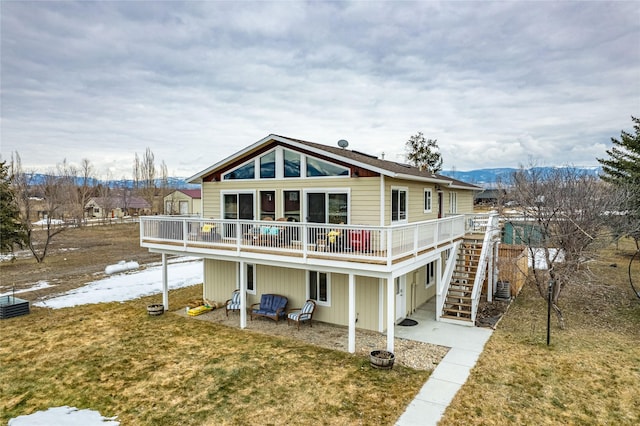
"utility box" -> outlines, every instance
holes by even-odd
[[[17,298],[14,296],[0,296],[0,319],[5,319],[17,316],[28,314],[30,311],[29,301]]]

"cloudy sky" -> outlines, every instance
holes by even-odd
[[[231,2],[209,1],[190,2],[106,1],[99,2],[5,1],[0,2],[1,30],[1,153],[4,160],[17,150],[24,167],[43,171],[65,160],[78,165],[83,158],[91,160],[99,177],[130,178],[135,153],[142,155],[147,147],[153,151],[157,163],[164,160],[172,176],[190,176],[272,133],[333,145],[340,139],[348,140],[352,149],[400,160],[407,139],[419,131],[438,141],[447,169],[464,170],[493,167],[513,167],[533,161],[540,165],[595,165],[619,131],[632,129],[631,115],[640,116],[640,2],[404,2],[378,1],[340,2]]]

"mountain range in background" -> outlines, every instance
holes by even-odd
[[[450,170],[441,171],[440,174],[455,179],[485,188],[492,188],[497,186],[498,182],[507,183],[513,173],[519,170],[519,168],[488,168],[486,169],[479,169],[466,171]],[[602,172],[601,166],[594,166],[592,167],[572,167],[577,172],[595,176],[599,176]],[[558,167],[535,167],[534,169],[541,172],[543,175]]]
[[[465,171],[451,170],[440,171],[440,174],[455,179],[485,188],[491,188],[496,187],[498,182],[508,182],[510,176],[519,168],[488,168]],[[190,184],[186,182],[186,177],[169,177],[167,184],[169,188],[182,189],[196,189],[200,188],[200,184]],[[119,179],[121,180],[112,180],[107,183],[110,188],[134,188],[134,180]],[[577,172],[597,176],[602,172],[601,167],[597,166],[591,167],[573,167]],[[40,174],[36,174],[31,181],[33,185],[44,182],[45,175]],[[554,167],[536,167],[535,169],[540,171],[544,174],[549,171],[555,169]],[[105,182],[97,179],[93,183],[105,184]],[[161,187],[161,182],[157,181],[156,186]],[[81,181],[78,177],[77,184],[81,186]]]

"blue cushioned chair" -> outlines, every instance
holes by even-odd
[[[251,320],[255,317],[266,317],[278,322],[279,319],[284,319],[286,316],[286,306],[288,302],[287,297],[275,294],[262,294],[260,303],[252,304],[250,314]]]
[[[226,301],[225,304],[225,311],[227,318],[228,316],[228,312],[231,311],[240,311],[240,292],[239,290],[235,290],[232,294],[232,298]]]
[[[305,302],[304,307],[300,308],[292,309],[288,314],[287,318],[288,326],[291,321],[297,323],[298,330],[301,322],[308,321],[310,326],[312,326],[311,320],[316,306],[316,302],[310,299]]]

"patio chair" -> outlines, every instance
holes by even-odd
[[[228,312],[231,311],[240,311],[240,290],[236,290],[232,293],[232,297],[225,302],[225,311],[227,318],[228,316]]]
[[[293,320],[297,325],[299,331],[301,322],[308,321],[310,326],[312,326],[312,317],[315,310],[316,305],[315,301],[308,299],[302,308],[297,308],[293,309],[288,313],[287,318],[288,326]]]

